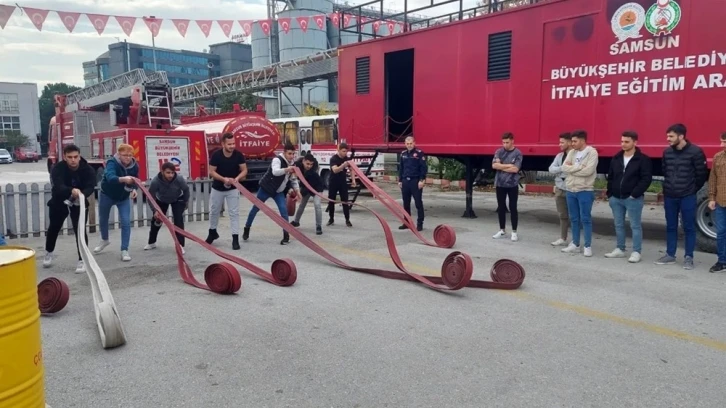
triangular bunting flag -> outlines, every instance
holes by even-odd
[[[253,21],[251,20],[240,20],[238,21],[243,30],[245,36],[250,36],[252,31],[252,25]]]
[[[134,27],[137,17],[115,16],[115,18],[122,29],[126,35],[130,37]]]
[[[104,31],[106,26],[110,15],[90,14],[86,14],[89,20],[100,36]]]
[[[173,22],[174,26],[175,26],[182,37],[185,37],[188,29],[188,27],[190,20],[188,19],[172,19],[171,21]]]
[[[229,38],[234,25],[234,20],[217,20],[217,22],[225,35],[225,36]]]
[[[195,20],[198,25],[200,29],[205,36],[206,37],[208,37],[210,33],[212,25],[212,20]]]
[[[77,23],[81,13],[56,11],[56,12],[64,25],[71,34]]]
[[[23,7],[23,11],[26,13],[33,24],[41,32],[44,22],[47,17],[49,10],[37,9],[33,8]]]
[[[269,35],[271,31],[270,22],[270,20],[259,20],[258,22],[264,34]]]
[[[326,16],[324,15],[317,15],[313,17],[313,18],[316,24],[319,28],[319,29],[323,30],[326,20]]]
[[[287,17],[288,18],[278,18],[278,22],[283,31],[287,34],[288,32],[289,34],[291,18]]]
[[[143,19],[150,31],[152,35],[152,37],[156,37],[158,36],[163,19],[157,18],[152,18],[144,17]]]
[[[298,16],[300,17],[296,17],[296,19],[300,27],[304,33],[307,31],[309,22],[309,16]]]
[[[1,5],[0,6],[0,29],[4,29],[15,9],[15,6]]]

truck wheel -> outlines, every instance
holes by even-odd
[[[328,170],[323,170],[321,176],[324,187],[325,190],[329,189],[330,173],[330,171]]]
[[[697,231],[696,236],[696,245],[699,250],[709,253],[717,253],[716,238],[716,231],[714,215],[715,215],[708,207],[708,187],[706,184],[697,194],[696,227]]]

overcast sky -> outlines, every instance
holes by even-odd
[[[0,30],[0,54],[2,58],[0,65],[0,82],[36,82],[40,90],[48,82],[64,82],[78,86],[83,86],[82,62],[93,60],[108,49],[108,45],[125,39],[131,42],[151,45],[151,35],[143,20],[137,19],[131,37],[127,37],[113,17],[109,19],[104,33],[100,37],[85,15],[81,15],[73,33],[68,33],[56,12],[49,12],[41,32],[33,25],[27,15],[16,8],[4,30]],[[191,22],[185,38],[180,35],[170,19],[175,18],[192,19],[228,19],[241,20],[266,18],[265,0],[41,0],[19,0],[17,4],[26,7],[73,12],[142,17],[150,15],[165,19],[159,34],[155,40],[157,47],[200,51],[210,45],[228,40],[215,21],[209,37],[205,38],[195,22]],[[458,3],[454,2],[423,14],[438,15],[458,8]],[[403,0],[385,0],[384,8],[403,10]],[[429,4],[429,0],[409,0],[409,10],[423,3]],[[242,34],[242,28],[236,23],[231,35]],[[13,0],[0,0],[0,4],[14,5]],[[349,4],[360,4],[368,0],[351,0]],[[465,5],[473,6],[475,0],[465,0]]]

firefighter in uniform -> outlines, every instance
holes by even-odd
[[[406,149],[401,153],[399,167],[399,186],[402,192],[403,205],[406,212],[411,215],[410,201],[413,196],[417,212],[417,230],[422,232],[424,219],[424,210],[422,198],[423,189],[428,170],[426,159],[424,153],[419,149],[415,148],[415,143],[414,138],[409,136],[405,140]],[[399,227],[401,230],[409,228],[404,224]]]

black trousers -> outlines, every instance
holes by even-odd
[[[417,224],[422,227],[424,220],[424,210],[422,198],[422,191],[424,190],[418,188],[418,179],[408,179],[404,178],[402,182],[402,192],[403,206],[406,212],[411,216],[411,198],[413,198],[417,212]]]
[[[509,198],[509,208],[512,227],[513,232],[517,230],[518,222],[518,213],[517,208],[518,194],[519,190],[518,187],[496,187],[496,194],[498,209],[497,207],[500,229],[505,229],[506,225],[506,212],[507,210],[506,199]]]
[[[73,229],[75,236],[77,251],[79,260],[81,260],[80,251],[78,245],[78,226],[80,214],[80,206],[68,206],[62,203],[58,204],[52,203],[49,207],[49,226],[46,237],[46,242],[45,246],[46,252],[52,252],[54,251],[59,233],[63,227],[67,217],[70,215]],[[88,215],[88,211],[86,211],[84,215],[85,224],[87,223]],[[88,243],[88,235],[85,233],[85,238],[86,246]]]
[[[328,190],[328,199],[335,200],[337,195],[340,195],[340,201],[348,201],[349,199],[348,192],[349,194],[347,182],[342,182],[340,183],[330,183]],[[334,204],[329,202],[327,207],[326,212],[329,212],[329,216],[330,220],[334,220]],[[343,203],[343,211],[345,220],[350,220],[350,206]]]
[[[184,212],[186,208],[186,203],[182,201],[178,201],[172,204],[160,202],[157,199],[156,202],[159,206],[165,215],[170,205],[172,209],[173,221],[174,225],[181,229],[184,229]],[[155,225],[155,219],[153,219],[149,234],[148,244],[155,244],[161,227]],[[176,236],[182,248],[185,244],[185,237],[177,232]]]

